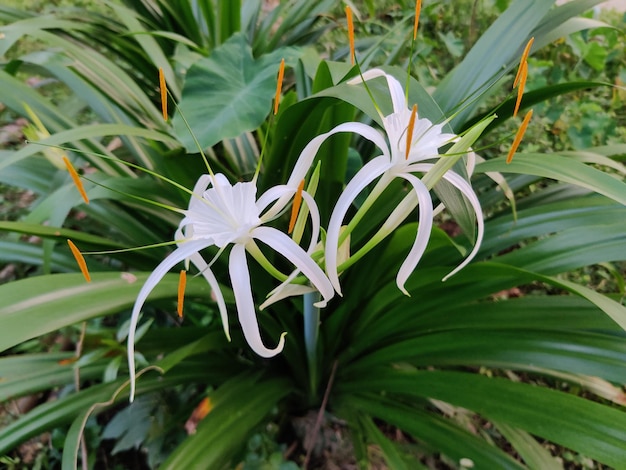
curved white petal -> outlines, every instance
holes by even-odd
[[[357,122],[347,122],[339,125],[328,132],[317,136],[309,142],[301,152],[289,178],[285,185],[296,190],[301,181],[305,178],[321,146],[327,138],[337,133],[350,132],[356,133],[369,140],[382,150],[383,154],[389,159],[392,159],[384,137],[379,131],[370,126]],[[279,198],[277,202],[263,215],[265,220],[270,220],[283,210],[290,200],[291,195],[285,194]]]
[[[251,232],[253,237],[261,241],[282,255],[288,260],[308,278],[311,283],[322,295],[323,299],[314,305],[320,307],[325,307],[327,303],[334,295],[334,290],[332,285],[323,271],[304,250],[289,237],[278,230],[270,227],[258,227]]]
[[[239,320],[246,340],[253,351],[260,356],[266,358],[272,357],[278,354],[283,350],[285,333],[282,334],[278,345],[273,349],[266,348],[261,337],[252,295],[248,268],[245,251],[245,246],[241,244],[235,244],[232,249],[229,260],[229,270],[238,313]]]
[[[337,293],[341,294],[341,289],[337,270],[338,266],[337,253],[338,255],[340,233],[342,224],[347,212],[358,195],[371,183],[376,179],[385,173],[390,166],[389,160],[384,156],[380,156],[373,159],[361,168],[357,173],[350,181],[340,196],[335,206],[331,215],[326,236],[325,253],[325,260],[326,272],[330,281]]]
[[[454,171],[450,170],[443,175],[443,178],[457,188],[467,199],[474,210],[476,215],[477,229],[477,237],[473,249],[463,262],[443,278],[444,281],[464,268],[474,257],[480,248],[484,234],[484,222],[481,205],[478,199],[470,184],[463,178]],[[434,165],[432,164],[415,164],[407,168],[408,171],[413,171],[428,172]]]
[[[407,173],[398,175],[405,179],[412,185],[418,200],[418,210],[419,210],[417,235],[413,245],[405,260],[402,264],[397,275],[396,280],[398,287],[405,295],[410,295],[404,286],[408,278],[415,269],[423,254],[427,246],[429,240],[432,227],[433,212],[432,201],[428,189],[420,179],[413,175]]]
[[[211,270],[209,266],[204,259],[199,253],[194,253],[189,256],[189,259],[200,272],[210,286],[216,302],[217,303],[225,335],[229,341],[231,341],[226,304],[218,282]]]
[[[141,309],[147,298],[150,293],[158,283],[168,272],[173,266],[206,247],[210,245],[204,240],[186,242],[181,245],[161,262],[150,275],[139,292],[132,310],[128,338],[128,363],[130,374],[130,401],[133,402],[135,391],[135,368],[134,349],[135,333]]]
[[[258,307],[261,310],[274,303],[285,298],[293,296],[302,295],[305,293],[316,292],[316,289],[306,286],[290,284],[300,274],[301,270],[297,268],[289,275],[287,279],[269,293],[265,301]],[[318,240],[320,228],[320,220],[319,211],[315,202],[311,195],[303,191],[302,195],[307,203],[312,221],[312,232],[309,246],[306,253],[310,255],[316,248],[319,245]]]
[[[283,299],[294,296],[301,296],[308,293],[318,292],[315,288],[307,285],[287,284],[284,283],[272,291],[263,303],[259,306],[259,310],[263,310],[267,307]]]
[[[477,157],[475,152],[470,148],[467,153],[466,166],[466,170],[468,174],[468,176],[472,176],[475,168],[476,162]]]
[[[203,194],[211,183],[211,176],[207,174],[203,174],[197,180],[191,195],[188,208],[190,212],[191,211],[199,210],[204,203],[202,201],[202,196]]]
[[[312,253],[317,245],[320,232],[320,225],[321,227],[319,210],[315,201],[313,197],[307,192],[303,191],[302,196],[307,205],[312,226],[311,229],[311,237],[307,251],[308,255]]]
[[[470,184],[457,174],[449,170],[443,177],[458,189],[465,196],[472,206],[476,214],[477,230],[477,236],[476,241],[472,250],[465,260],[451,272],[445,276],[442,280],[445,281],[465,267],[474,257],[480,248],[484,234],[484,222],[481,205],[478,199]]]
[[[344,132],[350,132],[358,134],[374,143],[389,159],[390,157],[388,147],[384,137],[380,132],[372,127],[362,123],[356,122],[349,122],[340,124],[328,132],[320,135],[311,140],[302,151],[287,183],[288,186],[297,187],[301,180],[304,179],[319,149],[326,139],[332,135]]]
[[[297,190],[297,185],[296,187],[285,185],[279,185],[270,188],[257,199],[256,204],[259,213],[262,214],[261,218],[264,223],[276,217],[287,205]],[[263,213],[264,210],[273,202],[282,198],[281,202],[283,203],[283,207],[273,206],[270,213],[270,211]]]
[[[381,77],[386,78],[393,106],[394,114],[408,108],[406,101],[406,96],[401,84],[391,75],[386,73],[380,69],[375,68],[367,71],[361,75],[350,80],[347,83],[351,85],[357,84],[374,78]]]

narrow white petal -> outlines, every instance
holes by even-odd
[[[331,300],[334,294],[334,289],[324,272],[307,253],[288,236],[276,229],[269,227],[257,227],[252,233],[253,237],[261,241],[282,255],[288,260],[307,277],[313,286],[319,291],[324,299],[315,305],[323,308],[329,300]]]
[[[390,158],[387,144],[383,135],[377,130],[370,126],[356,122],[349,122],[338,125],[330,131],[320,135],[311,140],[303,150],[287,183],[288,186],[297,187],[301,180],[304,179],[319,149],[326,139],[332,135],[344,132],[350,132],[358,134],[374,143],[382,152]]]
[[[139,292],[134,304],[131,316],[128,338],[128,362],[130,374],[130,401],[134,401],[135,387],[135,370],[134,349],[135,333],[141,309],[147,298],[150,293],[158,283],[168,272],[173,266],[209,245],[203,240],[198,241],[192,241],[183,243],[160,263],[150,275]]]
[[[380,69],[375,68],[367,71],[361,75],[350,80],[347,83],[351,85],[362,83],[364,79],[366,81],[379,77],[383,77],[386,78],[388,84],[389,90],[393,105],[394,113],[396,113],[407,108],[406,98],[405,93],[401,85],[396,78]]]
[[[443,278],[444,281],[464,268],[474,257],[480,248],[484,234],[484,222],[481,205],[478,199],[470,184],[463,178],[452,170],[448,170],[442,177],[454,186],[467,198],[475,212],[477,221],[477,238],[473,249],[463,262],[450,273]],[[434,165],[432,164],[416,164],[408,167],[406,171],[411,171],[428,172]]]
[[[427,188],[421,180],[415,176],[407,173],[398,175],[405,179],[412,185],[418,200],[418,210],[419,210],[417,235],[413,245],[405,260],[402,264],[397,275],[396,280],[398,287],[405,295],[410,295],[404,286],[408,278],[415,269],[421,258],[427,246],[429,240],[432,227],[433,210],[431,197]]]
[[[306,285],[288,284],[283,283],[280,286],[273,290],[263,303],[258,308],[262,310],[275,303],[286,298],[294,296],[301,296],[307,293],[318,292],[315,288]]]
[[[191,211],[200,210],[200,207],[205,204],[202,199],[203,194],[211,183],[211,175],[205,174],[200,176],[195,185],[192,194],[190,198],[188,209]]]
[[[375,158],[362,167],[351,180],[341,194],[332,212],[329,223],[326,237],[325,254],[325,260],[326,272],[335,290],[341,295],[341,289],[337,270],[338,266],[337,253],[338,255],[340,233],[344,218],[354,201],[363,190],[371,183],[385,172],[390,166],[389,160],[383,156]]]
[[[193,253],[189,258],[190,260],[202,275],[210,286],[213,294],[217,303],[225,335],[229,341],[231,341],[226,304],[218,282],[204,258],[198,253]]]
[[[465,196],[472,206],[476,214],[477,224],[477,238],[472,250],[465,260],[451,272],[442,279],[445,281],[465,267],[474,257],[477,253],[481,245],[484,234],[484,221],[481,207],[478,199],[470,184],[457,174],[449,170],[443,177],[458,189]]]
[[[383,153],[390,161],[391,157],[387,144],[383,135],[377,130],[370,126],[356,122],[349,122],[340,124],[328,132],[320,135],[311,140],[305,147],[298,158],[286,185],[295,191],[298,187],[300,183],[306,176],[321,146],[327,138],[337,133],[350,132],[356,133],[369,140],[382,150]],[[264,220],[270,220],[277,216],[287,205],[291,198],[291,194],[283,194],[278,200],[263,216]]]
[[[278,345],[273,349],[266,348],[261,337],[251,290],[250,280],[244,245],[240,244],[235,244],[232,249],[229,260],[229,270],[238,313],[239,320],[246,340],[253,351],[260,356],[266,358],[272,357],[281,352],[284,346],[284,337],[285,333],[282,334]]]
[[[296,268],[288,277],[288,278],[272,291],[264,303],[259,306],[259,309],[262,310],[273,303],[291,296],[301,295],[305,293],[316,292],[316,290],[307,286],[296,285],[290,284],[300,273],[300,269]],[[306,252],[309,256],[315,250],[318,245],[322,245],[318,241],[320,229],[320,219],[318,207],[311,195],[303,190],[302,197],[306,202],[309,209],[309,214],[312,221],[312,231],[309,246]]]
[[[297,190],[297,186],[293,187],[286,185],[279,185],[270,188],[257,199],[256,204],[258,210],[264,223],[272,219],[280,212],[284,209]],[[273,207],[271,217],[267,217],[267,213],[262,214],[265,209],[273,202],[281,198],[284,202],[284,207]]]
[[[312,253],[317,245],[319,236],[321,223],[320,222],[320,216],[318,207],[314,199],[310,194],[303,190],[302,196],[307,205],[309,211],[309,215],[311,219],[312,229],[310,242],[307,251],[308,255]]]

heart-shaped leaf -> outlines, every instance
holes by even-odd
[[[202,148],[210,147],[225,139],[237,137],[244,132],[253,130],[261,125],[271,110],[271,102],[276,90],[276,79],[281,58],[284,58],[287,64],[294,62],[301,53],[295,48],[282,48],[257,59],[253,57],[251,48],[242,34],[235,34],[208,57],[200,60],[191,67],[187,75],[180,105],[180,112],[174,117],[174,128],[179,139],[190,152],[199,151],[181,113],[187,121]]]

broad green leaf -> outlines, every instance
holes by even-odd
[[[232,465],[231,458],[245,446],[246,439],[254,429],[291,390],[289,382],[281,379],[259,378],[256,372],[248,372],[229,380],[208,397],[213,406],[208,415],[199,423],[196,433],[188,437],[161,466],[162,469],[171,469],[192,468],[202,461],[203,468],[223,468]]]
[[[499,257],[499,261],[533,271],[549,274],[555,274],[602,262],[621,261],[626,259],[626,252],[625,221],[617,219],[603,225],[583,225],[579,227],[563,231],[532,243]]]
[[[117,124],[94,124],[79,127],[75,127],[62,132],[59,132],[45,139],[40,141],[41,144],[54,146],[76,141],[93,138],[124,135],[137,136],[152,140],[166,142],[177,146],[177,141],[167,135],[157,131]],[[36,154],[43,149],[35,143],[33,145],[29,145],[14,153],[9,157],[0,162],[0,170],[23,159]]]
[[[112,241],[106,238],[74,230],[29,223],[8,221],[0,221],[0,230],[38,236],[41,237],[65,239],[71,239],[76,242],[84,242],[91,245],[118,248],[122,248],[126,246]]]
[[[385,395],[398,394],[408,397],[436,399],[474,411],[486,419],[492,419],[524,430],[532,434],[572,449],[607,465],[620,468],[626,460],[626,415],[623,411],[569,394],[535,385],[463,372],[425,371],[403,371],[388,369],[375,370],[358,380],[342,384],[341,393],[385,391]]]
[[[554,0],[514,0],[509,7],[490,27],[480,38],[458,66],[444,78],[438,86],[433,96],[445,112],[449,113],[469,99],[475,98],[477,93],[486,90],[486,85],[495,79],[502,71],[503,67],[507,68],[512,66],[516,62],[532,31],[539,23],[554,4]],[[461,110],[462,111],[454,120],[463,122],[470,114],[475,104]]]
[[[0,352],[24,341],[87,319],[119,312],[132,306],[137,295],[148,275],[144,273],[92,273],[92,282],[87,284],[81,274],[58,274],[28,278],[0,286],[0,296],[3,300],[0,310],[0,322],[3,326],[0,336]],[[171,274],[165,277],[153,290],[150,299],[177,298],[178,275]],[[198,278],[193,278],[187,285],[186,294],[210,299],[210,290],[207,284]]]
[[[506,164],[503,158],[499,158],[483,162],[476,166],[476,172],[488,172],[493,171],[505,173],[511,173],[530,174],[565,182],[583,187],[604,195],[626,206],[626,184],[608,174],[579,162],[573,159],[557,155],[545,154],[516,154],[510,164]]]
[[[183,115],[202,148],[210,147],[224,139],[236,137],[244,132],[254,130],[261,125],[269,113],[276,88],[276,78],[281,58],[285,58],[286,64],[292,64],[299,53],[293,49],[282,49],[256,59],[252,55],[251,48],[242,34],[235,34],[208,57],[199,61],[188,71],[179,108],[181,112],[174,118],[174,125],[178,138],[190,152],[197,152],[198,148],[185,124]]]
[[[532,436],[525,432],[505,424],[496,422],[494,423],[496,427],[520,455],[529,468],[533,469],[552,470],[562,470],[562,465],[551,455],[549,451],[545,448],[535,439]]]
[[[534,237],[544,237],[554,233],[586,226],[615,225],[626,218],[626,207],[616,203],[602,196],[588,196],[586,197],[568,197],[564,200],[551,203],[544,203],[530,204],[528,208],[518,212],[517,220],[511,215],[506,214],[486,222],[485,229],[489,236],[484,240],[478,257],[492,256],[506,249],[516,245],[522,240]]]
[[[369,417],[362,417],[359,422],[369,440],[380,447],[387,465],[394,470],[408,470],[409,468],[418,469],[426,469],[418,462],[412,462],[410,468],[402,456],[401,452],[396,443],[389,439],[382,432]]]
[[[520,113],[536,104],[541,103],[555,97],[578,91],[602,87],[609,87],[614,86],[609,83],[596,81],[577,81],[573,82],[560,83],[525,92],[520,107]],[[492,121],[485,131],[486,133],[503,124],[512,117],[516,105],[517,97],[514,96],[498,104],[497,109],[490,109],[486,112],[478,114],[465,122],[459,130],[461,132],[470,128],[478,122],[493,114],[497,114],[497,118]]]
[[[76,357],[71,353],[47,353],[45,354],[23,354],[12,356],[7,356],[0,358],[0,401],[5,402],[29,394],[68,384],[73,383],[75,378],[74,363],[72,359]],[[96,379],[102,376],[106,363],[101,362],[91,364],[80,368],[80,376],[82,380],[89,380]]]
[[[416,441],[428,450],[437,449],[431,453],[443,454],[459,466],[461,459],[470,459],[475,468],[521,469],[525,468],[504,452],[485,440],[463,429],[441,416],[402,404],[384,396],[384,392],[377,395],[368,393],[371,388],[367,387],[362,390],[341,394],[341,405],[349,409],[353,407],[356,412],[362,413],[364,409],[371,415],[395,426],[410,434]]]
[[[32,437],[60,426],[67,425],[78,417],[87,415],[90,407],[98,403],[105,403],[110,400],[116,390],[129,381],[126,377],[111,383],[96,385],[76,393],[72,393],[56,400],[47,402],[38,406],[12,423],[0,430],[0,454],[4,454],[12,450],[19,444]],[[162,375],[153,371],[149,373],[137,383],[137,395],[168,388],[184,383],[199,381],[210,375],[210,366],[204,361],[178,367],[166,374]],[[128,399],[128,389],[127,385],[122,394],[118,395],[112,404]],[[69,454],[71,449],[67,449]]]

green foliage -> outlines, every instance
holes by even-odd
[[[88,458],[95,459],[103,440],[114,439],[111,455],[143,449],[152,468],[234,467],[289,470],[304,462],[304,454],[332,430],[352,443],[349,465],[383,461],[391,468],[560,468],[547,448],[562,445],[558,458],[619,468],[626,459],[623,378],[626,372],[624,284],[626,197],[622,116],[623,95],[599,84],[624,82],[623,35],[588,18],[567,22],[598,1],[579,1],[555,8],[545,1],[488,2],[490,10],[473,20],[472,29],[493,16],[494,22],[467,51],[458,29],[435,30],[452,16],[447,1],[425,6],[423,28],[410,68],[420,80],[408,79],[409,103],[418,103],[420,116],[439,122],[450,116],[450,130],[472,129],[463,140],[474,140],[485,126],[485,134],[474,145],[487,159],[478,164],[471,180],[485,215],[486,236],[475,261],[445,282],[441,281],[472,248],[456,229],[475,226],[460,204],[453,205],[444,191],[439,192],[456,222],[440,215],[420,264],[406,284],[410,298],[397,289],[395,275],[412,246],[418,228],[413,214],[341,277],[343,295],[321,310],[315,365],[308,363],[301,299],[282,300],[257,314],[265,339],[287,332],[283,354],[267,360],[252,354],[236,321],[231,323],[232,343],[225,339],[210,290],[202,276],[192,277],[187,284],[184,322],[175,317],[178,277],[168,274],[151,293],[137,335],[137,400],[129,406],[125,340],[129,330],[128,313],[151,270],[171,251],[167,244],[145,251],[115,252],[87,257],[93,280],[88,285],[77,271],[64,239],[71,238],[84,250],[107,250],[169,242],[190,197],[187,191],[206,170],[182,120],[184,114],[214,168],[234,181],[250,178],[262,151],[261,187],[284,184],[301,152],[314,137],[348,121],[382,122],[371,97],[386,115],[391,108],[385,80],[373,79],[367,89],[345,83],[359,72],[348,64],[323,59],[310,47],[331,24],[319,18],[334,2],[289,1],[263,14],[258,1],[128,1],[108,4],[105,12],[61,8],[38,14],[1,7],[4,63],[0,75],[4,103],[15,115],[27,115],[25,103],[42,123],[33,128],[40,142],[1,152],[0,182],[33,192],[37,199],[26,215],[1,222],[0,262],[40,265],[38,274],[0,286],[0,396],[4,402],[53,389],[58,396],[12,419],[0,432],[0,463],[18,468],[17,445],[46,431],[62,434],[63,468],[77,468],[81,435],[88,435]],[[371,33],[358,43],[361,66],[386,63],[385,70],[405,82],[407,61],[412,1],[366,22],[364,12],[376,13],[373,2],[366,2],[359,28]],[[376,154],[371,144],[343,132],[324,144],[313,167],[320,162],[316,199],[325,225],[346,182]],[[527,148],[507,164],[504,159],[514,125],[508,88],[522,49],[530,36],[536,36],[524,106],[532,106],[553,137],[538,128],[529,129]],[[367,244],[407,192],[401,183],[392,183],[349,237],[352,254]],[[155,73],[163,67],[173,99],[181,102],[172,124],[162,121]],[[277,117],[269,117],[278,63],[284,56],[292,74]],[[61,84],[68,99],[52,99],[22,82],[23,75],[35,74]],[[234,310],[227,265],[214,247],[207,252],[230,311]],[[64,151],[83,174],[90,204],[83,204],[59,159]],[[257,301],[275,285],[259,262],[249,263]],[[310,412],[327,424],[314,435],[314,419],[306,436],[295,436],[293,420]],[[601,263],[604,289],[592,289],[578,272]],[[182,431],[204,397],[210,403],[207,414]],[[263,255],[280,271],[290,269],[282,257],[262,248]],[[37,41],[34,51],[9,50],[26,36]],[[477,117],[488,116],[498,105],[499,120],[471,128]],[[292,463],[282,457],[286,446],[301,441]],[[558,120],[567,121],[565,143],[553,131]],[[49,345],[55,336],[68,338],[70,351]],[[558,33],[568,38],[545,49]],[[286,227],[289,213],[272,223]],[[329,452],[326,441],[314,460]],[[35,245],[24,234],[44,240]],[[564,106],[573,99],[575,112]]]

